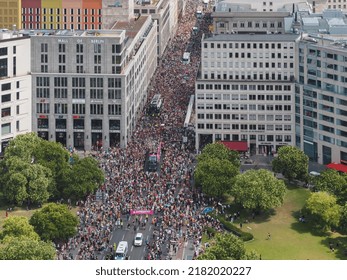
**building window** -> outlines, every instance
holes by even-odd
[[[3,103],[12,101],[11,100],[11,94],[6,94],[1,96],[1,102]]]
[[[121,115],[121,105],[117,104],[109,104],[108,107],[108,115]]]
[[[8,108],[2,108],[1,111],[1,116],[2,118],[6,117],[11,116],[11,107],[6,107]]]
[[[0,77],[7,77],[8,75],[8,67],[7,58],[2,58],[4,59],[0,59]]]
[[[2,124],[1,126],[2,130],[1,128],[1,134],[4,135],[11,133],[11,123],[5,123],[7,124]]]

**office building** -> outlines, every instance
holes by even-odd
[[[12,30],[21,27],[21,0],[1,0],[0,5],[0,29],[8,29]]]
[[[147,99],[147,88],[157,65],[157,27],[150,16],[142,16],[135,20],[117,23],[112,30],[74,31],[69,30],[59,31],[27,31],[31,37],[32,57],[32,87],[33,91],[32,112],[33,129],[41,137],[48,140],[60,142],[64,145],[86,150],[102,147],[106,148],[118,145],[125,147],[133,132],[139,115]]]
[[[333,37],[329,35],[322,35],[315,37],[303,37],[299,45],[299,77],[298,84],[296,88],[296,145],[302,149],[312,160],[324,164],[328,164],[332,162],[347,164],[347,88],[346,84],[347,80],[347,36],[341,37]]]
[[[1,116],[0,153],[2,153],[8,144],[8,142],[16,136],[16,135],[26,133],[31,131],[31,90],[30,61],[30,38],[21,36],[17,33],[9,31],[0,31],[0,74]]]

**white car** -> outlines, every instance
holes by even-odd
[[[142,246],[143,242],[143,234],[141,233],[137,233],[134,239],[134,246]]]

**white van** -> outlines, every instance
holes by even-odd
[[[117,260],[125,260],[127,256],[128,252],[128,242],[126,241],[121,241],[118,246],[116,250],[115,257],[114,259]]]
[[[184,52],[182,59],[183,64],[189,64],[190,62],[190,53],[188,52]]]

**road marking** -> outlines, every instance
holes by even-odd
[[[144,247],[143,250],[144,253],[146,248],[146,247]]]
[[[123,240],[124,240],[125,234],[124,232],[122,239]]]
[[[131,247],[131,253],[133,250],[134,246]]]
[[[150,225],[149,230],[150,231],[151,231],[152,225]]]

